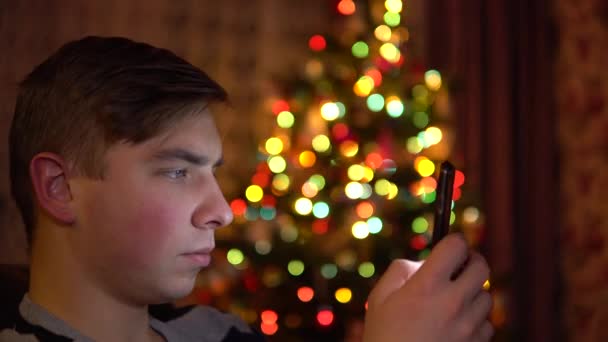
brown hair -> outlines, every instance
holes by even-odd
[[[21,83],[9,136],[10,172],[11,192],[21,213],[30,247],[35,223],[35,202],[29,171],[29,163],[37,153],[50,152],[60,155],[76,170],[87,176],[103,178],[103,156],[108,147],[117,142],[141,143],[159,134],[169,126],[190,113],[189,108],[201,108],[213,102],[224,102],[228,99],[225,90],[201,70],[167,50],[119,37],[86,37],[80,40],[69,42],[32,71]]]

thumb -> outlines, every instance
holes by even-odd
[[[384,303],[390,295],[402,287],[409,278],[419,269],[423,262],[417,262],[404,259],[396,259],[391,264],[375,285],[368,298],[368,307],[371,308],[374,306]]]

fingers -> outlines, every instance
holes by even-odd
[[[466,312],[464,313],[463,318],[472,323],[477,327],[482,326],[483,322],[487,320],[489,314],[492,307],[492,300],[491,295],[487,292],[482,290],[475,298],[471,304]]]
[[[368,304],[370,308],[376,304],[383,303],[388,296],[403,286],[408,279],[420,268],[421,263],[403,259],[397,259],[393,261],[374,287],[368,299]]]
[[[477,252],[471,252],[469,260],[460,275],[456,278],[455,282],[458,292],[463,295],[463,303],[468,303],[473,300],[482,289],[483,285],[489,278],[489,268],[485,259]]]
[[[474,339],[474,341],[479,342],[486,342],[490,341],[494,334],[494,329],[490,322],[486,320],[481,326],[476,335]]]
[[[452,233],[447,236],[436,245],[420,270],[421,275],[423,274],[434,282],[438,280],[450,281],[451,275],[458,271],[467,259],[469,252],[468,246],[462,234],[458,233]]]

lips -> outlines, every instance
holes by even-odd
[[[206,249],[207,250],[200,250],[196,251],[196,252],[183,254],[183,256],[192,262],[199,266],[204,267],[208,266],[211,260],[210,250]]]

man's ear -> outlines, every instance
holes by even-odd
[[[72,195],[68,181],[68,171],[67,166],[63,159],[57,155],[52,153],[45,152],[37,154],[33,157],[30,163],[30,175],[34,192],[35,192],[38,204],[48,215],[62,223],[67,224],[72,224],[75,220],[75,215],[71,204],[72,200]]]

